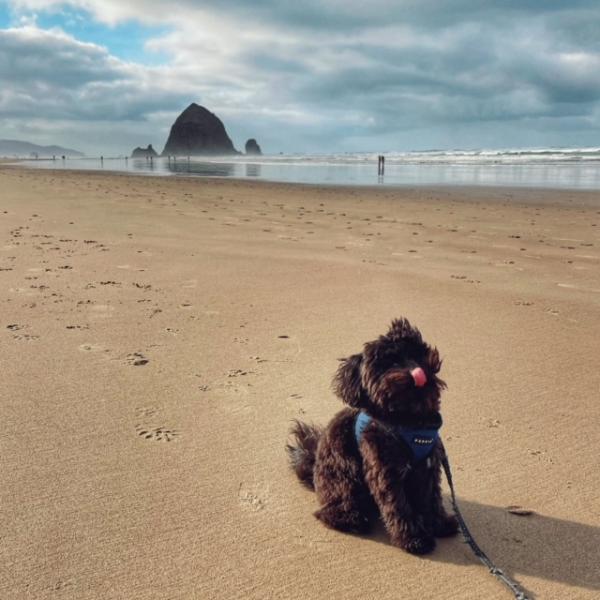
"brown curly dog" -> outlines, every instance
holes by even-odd
[[[394,544],[416,555],[431,552],[435,546],[435,538],[457,533],[457,520],[444,510],[441,493],[441,460],[444,450],[437,433],[442,423],[440,412],[440,393],[446,384],[437,376],[441,366],[438,350],[424,342],[420,332],[405,319],[393,320],[388,333],[365,345],[362,352],[343,360],[333,380],[334,391],[349,407],[336,414],[325,429],[298,422],[292,428],[293,442],[287,446],[291,465],[300,480],[316,492],[321,507],[314,515],[327,526],[341,531],[365,533],[379,514]]]

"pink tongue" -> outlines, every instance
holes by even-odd
[[[412,377],[413,377],[416,387],[421,387],[425,385],[427,381],[426,375],[422,368],[418,367],[410,371]]]

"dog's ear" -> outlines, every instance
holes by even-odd
[[[365,405],[367,400],[367,395],[361,383],[361,374],[360,369],[363,358],[361,354],[355,354],[343,360],[337,371],[333,381],[333,388],[335,393],[339,397],[347,404],[353,407],[360,407]]]

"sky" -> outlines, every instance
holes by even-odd
[[[0,0],[0,138],[68,146],[92,156],[129,154],[134,147],[151,143],[161,152],[175,117],[194,101],[220,116],[237,149],[243,149],[246,139],[255,137],[266,153],[388,152],[404,150],[600,146],[600,3],[596,0],[271,0],[181,0],[175,3],[159,0]]]

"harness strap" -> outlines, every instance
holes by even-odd
[[[392,426],[377,420],[380,427],[386,431],[393,437],[402,441],[408,448],[411,454],[414,462],[419,462],[428,458],[434,449],[439,436],[438,428],[408,428],[400,426]],[[362,410],[356,417],[355,424],[355,435],[358,446],[362,438],[363,433],[366,428],[374,419]]]
[[[511,590],[516,600],[530,600],[517,582],[507,575],[493,563],[475,541],[468,528],[457,505],[450,466],[448,460],[443,444],[442,463],[444,470],[450,489],[452,506],[455,512],[463,537],[479,560],[487,567],[490,573],[496,577]]]

